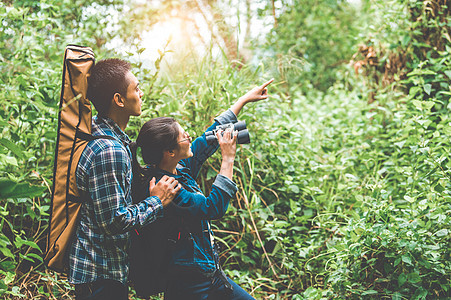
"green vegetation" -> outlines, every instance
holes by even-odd
[[[221,258],[229,275],[258,299],[445,299],[451,296],[451,102],[451,18],[449,1],[440,0],[362,0],[360,4],[340,0],[244,1],[259,6],[256,18],[273,20],[271,33],[253,44],[246,33],[249,54],[239,53],[235,35],[238,29],[223,21],[238,16],[241,22],[249,22],[248,11],[232,10],[233,1],[168,1],[157,7],[120,1],[21,0],[1,2],[0,55],[0,225],[0,296],[9,299],[70,299],[74,296],[65,277],[46,269],[42,263],[48,217],[63,54],[65,45],[72,43],[92,46],[98,59],[122,55],[107,44],[111,39],[125,41],[131,56],[122,57],[135,62],[135,71],[145,92],[143,118],[133,118],[126,132],[133,138],[146,119],[159,115],[173,115],[192,135],[201,133],[216,114],[222,111],[246,90],[272,77],[277,79],[270,87],[271,100],[246,107],[239,118],[247,121],[253,142],[239,147],[235,176],[239,191],[226,216],[213,224],[222,252]],[[214,16],[208,25],[216,33],[203,58],[181,53],[169,43],[152,69],[141,62],[140,32],[168,14],[200,12]],[[207,193],[219,164],[219,154],[205,165],[199,183]],[[171,55],[184,60],[162,64]],[[112,11],[125,16],[116,20]],[[218,11],[231,11],[231,17]],[[221,55],[214,55],[220,45]]]

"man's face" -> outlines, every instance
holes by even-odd
[[[129,71],[126,76],[126,79],[129,84],[127,88],[127,92],[124,98],[125,98],[124,107],[129,115],[134,116],[139,116],[141,113],[142,100],[141,99],[144,93],[140,90],[138,81],[136,77]]]

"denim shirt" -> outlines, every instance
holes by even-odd
[[[208,145],[204,134],[193,141],[191,147],[193,153],[192,157],[180,161],[176,168],[178,174],[173,174],[157,168],[153,168],[152,172],[158,181],[164,175],[171,176],[178,180],[182,187],[179,193],[172,202],[179,208],[176,213],[177,219],[181,221],[185,232],[182,232],[182,237],[178,239],[173,251],[170,264],[178,266],[194,267],[204,272],[209,273],[214,272],[218,267],[218,255],[215,249],[213,241],[213,234],[210,227],[210,220],[221,218],[226,212],[231,198],[235,195],[237,188],[236,184],[231,180],[225,176],[218,174],[213,184],[212,189],[209,195],[205,196],[202,192],[199,186],[195,181],[203,164],[220,147],[217,143],[214,145]],[[206,131],[214,129],[218,125],[237,121],[235,114],[229,109],[215,119],[215,121]],[[165,216],[171,212],[165,213]]]

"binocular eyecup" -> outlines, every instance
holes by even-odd
[[[229,128],[233,131],[238,131],[237,138],[237,143],[240,144],[246,144],[250,143],[250,138],[248,129],[246,127],[246,123],[243,119],[243,121],[239,121],[235,123],[230,123],[219,125],[213,130],[205,132],[205,136],[207,141],[207,145],[211,145],[219,142],[217,140],[216,133],[220,130],[224,130],[224,131]]]

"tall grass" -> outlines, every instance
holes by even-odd
[[[325,93],[316,91],[304,95],[299,87],[282,85],[276,78],[275,84],[269,87],[271,98],[263,103],[255,103],[245,107],[239,118],[247,121],[251,136],[251,144],[239,146],[235,169],[235,177],[239,190],[226,216],[221,220],[214,222],[214,230],[222,249],[221,259],[229,275],[258,298],[279,299],[301,299],[379,297],[401,298],[407,295],[446,295],[448,279],[441,277],[451,272],[446,259],[450,255],[445,245],[449,242],[449,203],[442,189],[430,189],[426,186],[432,171],[424,166],[424,151],[406,151],[401,142],[407,133],[404,122],[414,122],[402,101],[403,95],[395,92],[385,94],[381,102],[367,103],[365,88],[354,81],[352,90],[346,82],[338,82]],[[225,59],[219,60],[208,56],[178,72],[172,72],[161,77],[159,82],[161,97],[158,103],[145,109],[149,116],[162,115],[173,115],[192,133],[201,134],[215,116],[229,107],[231,103],[251,87],[275,75],[262,73],[263,67],[239,66]],[[217,154],[206,163],[199,180],[204,192],[208,192],[219,165],[221,155]],[[420,235],[413,233],[421,227]]]
[[[269,88],[270,100],[246,106],[238,118],[247,121],[252,144],[239,146],[235,167],[235,177],[239,190],[225,217],[213,223],[213,227],[221,249],[221,260],[229,276],[259,299],[384,298],[400,299],[413,298],[420,299],[450,296],[450,254],[451,230],[449,136],[449,74],[450,50],[421,65],[405,79],[409,95],[388,88],[376,96],[374,103],[368,104],[366,97],[368,91],[345,72],[334,86],[323,92],[301,88],[302,82],[282,82],[281,77],[261,64],[257,66],[244,65],[211,54],[188,62],[176,62],[157,74],[137,63],[135,72],[145,93],[142,117],[132,119],[126,131],[133,139],[143,123],[154,116],[174,116],[193,137],[201,134],[217,115],[228,108],[237,98],[254,86],[272,77],[277,79]],[[55,120],[60,79],[55,72],[58,59],[52,56],[53,66],[41,66],[49,75],[47,82],[36,88],[26,80],[26,68],[17,71],[15,76],[1,76],[2,87],[11,86],[20,87],[3,104],[0,161],[3,206],[0,210],[0,226],[4,235],[0,237],[0,292],[11,299],[22,299],[40,295],[44,298],[60,299],[71,298],[72,293],[66,279],[42,267],[39,248],[43,249],[43,237],[49,206],[49,185],[56,127]],[[220,153],[216,153],[205,165],[198,180],[204,192],[208,193],[220,164]],[[52,47],[48,53],[57,53]]]

